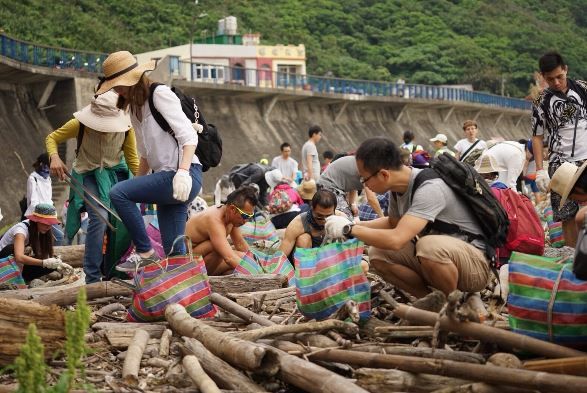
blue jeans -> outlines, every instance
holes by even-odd
[[[187,209],[189,204],[199,192],[201,185],[202,172],[200,164],[191,164],[190,173],[192,180],[192,188],[188,200],[184,202],[180,202],[174,199],[172,182],[176,172],[172,171],[164,171],[138,177],[118,183],[111,189],[110,194],[111,201],[129,232],[136,248],[137,252],[147,252],[152,249],[150,240],[147,234],[143,219],[136,203],[157,203],[157,214],[164,250],[166,254],[170,253],[173,242],[177,236],[184,235],[187,218]],[[174,252],[185,253],[184,242],[177,242]]]
[[[86,207],[88,215],[88,223],[85,248],[83,267],[86,277],[85,279],[87,284],[98,282],[102,279],[101,268],[103,260],[103,241],[107,226],[99,217],[99,215],[108,220],[108,214],[106,210],[95,203],[91,205],[96,208]],[[94,175],[88,175],[84,177],[83,184],[94,196],[98,196],[98,187]],[[86,194],[86,198],[91,201],[93,199]]]

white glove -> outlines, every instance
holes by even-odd
[[[69,271],[73,271],[73,267],[66,263],[65,263],[59,258],[48,258],[43,260],[43,267],[46,268],[56,270],[60,272]]]
[[[329,239],[337,239],[346,238],[343,234],[343,229],[345,225],[351,224],[351,221],[346,218],[347,217],[333,215],[326,219],[325,228],[325,237]]]
[[[185,202],[189,197],[190,192],[192,187],[192,179],[188,171],[184,169],[178,169],[173,179],[173,198],[181,202]]]
[[[546,169],[541,169],[536,172],[536,184],[540,191],[545,192],[547,192],[550,182],[550,178],[548,173]]]

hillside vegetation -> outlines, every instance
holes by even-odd
[[[476,89],[500,93],[503,84],[505,95],[526,96],[539,57],[545,50],[558,49],[564,54],[574,77],[587,78],[587,16],[585,0],[559,0],[554,2],[529,0],[295,0],[201,0],[197,6],[193,0],[0,0],[0,27],[9,35],[34,42],[71,48],[110,52],[122,49],[139,52],[188,43],[194,15],[207,14],[195,20],[195,35],[212,34],[216,29],[218,19],[230,15],[237,16],[240,32],[261,32],[263,43],[306,44],[309,73],[319,75],[332,74],[337,77],[384,80],[394,80],[401,76],[408,82],[434,84],[457,83],[472,83]]]

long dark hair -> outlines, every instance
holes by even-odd
[[[138,119],[142,121],[142,107],[147,99],[149,98],[150,90],[150,86],[153,81],[148,78],[144,73],[135,85],[129,87],[128,97],[119,96],[117,104],[118,108],[126,111],[130,108],[130,112],[135,115]]]
[[[49,258],[53,256],[53,238],[52,234],[51,229],[44,234],[39,232],[38,226],[36,222],[31,220],[29,223],[29,244],[33,251],[34,257],[40,259],[44,259]]]

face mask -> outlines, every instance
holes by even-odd
[[[309,211],[306,217],[308,224],[315,229],[320,231],[324,230],[324,225],[321,225],[317,223],[314,219],[312,212],[313,211]]]
[[[48,166],[43,164],[40,167],[36,172],[40,175],[45,179],[46,179],[49,177],[50,173],[49,167]]]

